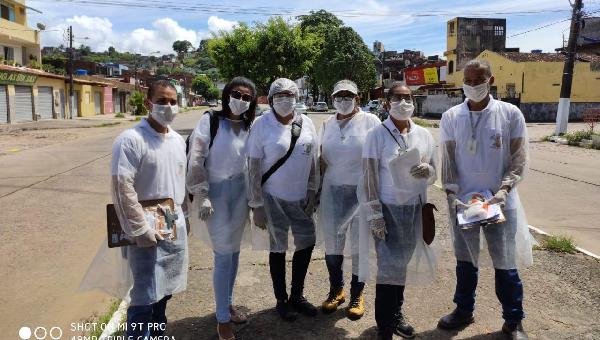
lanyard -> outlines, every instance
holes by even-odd
[[[382,124],[384,128],[388,131],[391,136],[398,145],[402,151],[402,148],[402,147],[394,135],[390,130],[385,124]],[[403,151],[406,151],[408,148],[406,141],[403,135],[401,134],[400,133],[400,138],[401,138],[404,145],[404,149]]]
[[[469,114],[470,121],[471,131],[472,140],[475,140],[476,130],[480,122],[483,115],[483,112],[480,113],[474,125],[473,122],[473,112],[470,111]]]

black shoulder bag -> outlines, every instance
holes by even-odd
[[[262,176],[261,185],[263,185],[270,177],[274,173],[284,164],[291,155],[297,141],[300,136],[302,128],[302,115],[298,114],[295,118],[292,124],[291,131],[291,140],[289,148],[286,154],[280,159]]]

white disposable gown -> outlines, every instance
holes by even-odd
[[[477,267],[480,263],[480,249],[487,248],[489,256],[483,257],[485,263],[491,257],[493,266],[498,269],[511,269],[530,266],[532,262],[532,240],[516,186],[522,179],[528,166],[528,141],[525,120],[520,110],[514,105],[493,99],[490,95],[490,102],[484,110],[479,112],[470,112],[467,101],[444,112],[441,123],[442,175],[443,188],[455,192],[460,200],[468,193],[490,190],[495,194],[503,185],[512,188],[508,196],[503,211],[507,222],[468,229],[458,228],[456,218],[456,211],[449,212],[455,254],[458,260],[470,262]]]
[[[317,238],[323,240],[326,255],[343,255],[347,256],[358,255],[358,207],[357,186],[362,173],[362,152],[367,134],[372,128],[382,123],[375,115],[360,110],[353,117],[343,120],[337,120],[335,115],[326,120],[320,130],[321,160],[324,169],[317,223],[317,230],[322,234]],[[358,274],[358,263],[355,256],[352,263],[353,274]]]
[[[81,290],[99,288],[114,296],[127,300],[130,305],[148,305],[161,300],[164,296],[174,294],[185,290],[187,283],[188,253],[186,224],[182,207],[185,195],[185,178],[186,166],[185,143],[181,136],[170,128],[167,134],[157,133],[144,118],[137,126],[123,132],[116,140],[113,146],[111,168],[113,202],[122,228],[131,239],[146,232],[149,227],[139,201],[169,198],[173,199],[175,205],[177,239],[170,241],[159,241],[156,247],[139,247],[135,245],[109,249],[105,240],[88,270],[80,286]]]
[[[201,239],[214,251],[221,254],[228,254],[240,251],[244,235],[248,235],[248,245],[250,240],[249,228],[246,176],[247,172],[246,144],[249,134],[242,121],[232,121],[227,119],[219,118],[219,127],[210,150],[210,116],[206,114],[201,118],[191,136],[187,180],[187,189],[195,198],[190,204],[189,219],[193,235]],[[199,218],[199,204],[201,197],[208,197],[215,211],[205,222]]]
[[[363,174],[358,188],[360,207],[359,248],[359,278],[362,282],[374,279],[378,284],[404,285],[409,284],[423,284],[431,282],[435,277],[437,269],[437,252],[434,243],[427,245],[423,239],[421,207],[427,202],[427,187],[435,181],[437,155],[435,142],[430,132],[410,121],[409,133],[401,134],[389,117],[381,124],[370,131],[363,148]],[[427,162],[432,170],[427,178],[417,179],[413,177],[407,182],[395,183],[392,175],[393,171],[410,172],[411,167]],[[386,226],[385,240],[374,238],[368,222],[376,216],[382,216]],[[413,159],[414,163],[398,168],[394,165],[395,159],[406,152],[419,155]]]
[[[291,142],[291,133],[292,123],[285,125],[278,122],[273,111],[268,111],[254,121],[248,142],[248,154],[250,193],[249,206],[256,207],[264,206],[268,221],[267,230],[263,231],[255,226],[252,227],[252,236],[254,244],[254,249],[269,250],[273,252],[284,252],[288,250],[288,236],[290,228],[293,236],[294,250],[300,250],[315,245],[316,239],[315,226],[312,214],[306,214],[304,210],[309,190],[316,192],[318,184],[317,156],[318,152],[318,137],[312,120],[307,115],[302,115],[302,130],[292,153],[285,163],[262,185],[261,178],[288,150]]]

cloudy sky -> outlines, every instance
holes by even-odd
[[[172,53],[171,45],[174,40],[188,40],[197,47],[200,40],[219,30],[229,30],[238,22],[250,23],[267,20],[269,16],[280,15],[293,22],[296,15],[305,14],[312,10],[325,9],[334,13],[359,33],[370,49],[374,40],[383,41],[386,50],[414,49],[424,51],[427,55],[442,54],[446,47],[446,21],[456,16],[503,17],[507,19],[508,47],[520,47],[522,51],[537,49],[552,51],[563,44],[563,36],[568,37],[570,6],[568,0],[510,0],[478,1],[456,0],[439,1],[427,0],[335,0],[319,1],[311,0],[278,2],[269,0],[224,1],[219,0],[50,0],[27,0],[27,5],[44,13],[29,12],[29,24],[34,27],[39,22],[45,24],[47,28],[42,34],[42,46],[66,45],[64,29],[70,25],[74,27],[76,45],[85,44],[91,46],[94,51],[103,51],[113,45],[117,50],[148,54],[159,52],[163,54]],[[600,17],[600,0],[584,0],[585,10]]]

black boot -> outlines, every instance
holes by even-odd
[[[503,333],[509,336],[511,340],[527,340],[529,339],[522,326],[522,322],[516,323],[509,323],[505,322],[503,325],[502,330]]]
[[[443,329],[452,330],[458,329],[468,325],[474,322],[473,313],[471,312],[462,311],[456,308],[453,312],[441,318],[438,323],[438,327]]]
[[[287,321],[294,321],[298,318],[298,314],[292,310],[290,305],[288,301],[286,300],[279,300],[277,301],[276,310],[278,314],[279,314],[281,318]]]
[[[415,337],[415,332],[413,327],[407,323],[403,316],[404,315],[400,312],[395,315],[396,321],[395,328],[394,326],[393,333],[395,334],[402,337],[402,338],[411,339]]]
[[[318,309],[312,304],[303,296],[291,296],[289,300],[289,304],[298,312],[304,315],[312,317],[318,315]]]

